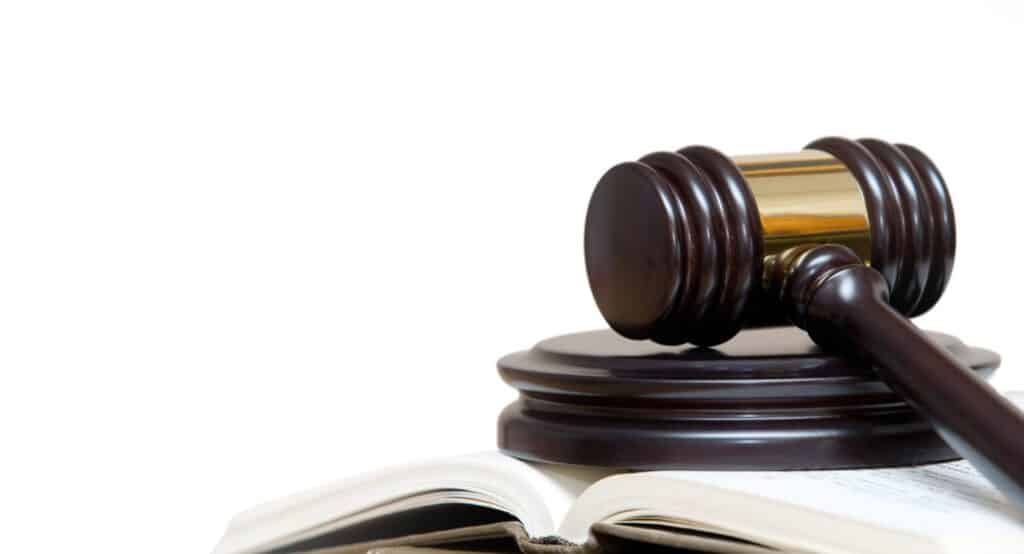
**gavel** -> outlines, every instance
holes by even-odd
[[[873,139],[850,140],[831,136],[813,142],[797,153],[729,157],[705,145],[655,153],[612,167],[599,181],[589,202],[585,231],[585,259],[590,286],[599,310],[612,329],[625,337],[672,345],[688,343],[709,347],[727,341],[744,328],[792,323],[808,332],[819,346],[869,361],[881,380],[931,423],[942,438],[1012,501],[1024,508],[1024,435],[1024,414],[907,319],[929,310],[943,294],[953,266],[956,236],[953,208],[945,183],[935,164],[916,147]]]

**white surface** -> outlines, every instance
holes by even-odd
[[[2,373],[4,551],[69,550],[200,552],[211,550],[231,515],[257,502],[396,462],[492,448],[495,416],[514,394],[494,376],[494,359],[552,334],[602,326],[584,279],[581,250],[583,212],[593,184],[609,165],[659,149],[703,142],[734,154],[792,150],[822,135],[874,136],[916,144],[936,159],[952,188],[961,235],[952,285],[939,307],[920,322],[1003,352],[1002,385],[1024,386],[1019,295],[1011,294],[1020,270],[1020,145],[1024,20],[1018,3],[630,3],[617,6],[581,3],[103,2],[5,2],[0,9],[0,362]]]

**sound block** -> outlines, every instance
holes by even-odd
[[[498,447],[505,453],[526,460],[637,469],[780,470],[859,468],[914,465],[953,460],[960,458],[903,399],[878,380],[869,364],[820,350],[799,328],[779,328],[748,330],[716,348],[674,347],[626,339],[609,330],[578,333],[547,339],[530,350],[507,355],[497,363],[501,377],[520,392],[520,398],[505,409],[498,421]],[[1001,361],[993,351],[969,347],[952,336],[930,332],[928,336],[981,376],[989,378]]]

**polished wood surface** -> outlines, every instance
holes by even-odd
[[[861,359],[823,351],[798,328],[788,327],[745,331],[717,348],[675,347],[626,339],[608,330],[572,334],[545,340],[531,349],[506,356],[497,363],[502,378],[520,392],[520,398],[504,410],[499,421],[499,448],[516,457],[538,461],[650,469],[808,469],[894,466],[951,460],[957,457],[924,420]],[[998,354],[969,346],[950,336],[933,332],[932,339],[981,378],[987,378],[999,364]]]
[[[839,219],[828,204],[834,194],[816,197],[814,189],[800,195],[801,183],[786,183],[784,176],[774,175],[771,182],[753,190],[743,172],[743,165],[709,147],[693,146],[674,152],[658,152],[612,167],[599,181],[589,202],[584,233],[584,249],[588,278],[595,302],[610,327],[625,336],[676,345],[687,343],[712,346],[727,340],[743,327],[787,324],[777,304],[762,292],[763,261],[782,250],[779,245],[837,243],[864,251],[864,232],[825,234],[819,220]],[[807,147],[843,169],[863,205],[851,211],[852,222],[861,209],[868,219],[869,265],[881,272],[891,289],[890,302],[896,310],[908,316],[920,315],[936,304],[949,280],[955,255],[956,233],[952,206],[946,185],[934,163],[917,148],[876,140],[829,137],[811,142]],[[761,213],[757,201],[776,187],[769,213]],[[802,203],[793,217],[786,217],[785,202]],[[787,236],[768,236],[784,222]],[[792,169],[794,180],[808,177]]]
[[[845,163],[861,183],[861,190],[867,203],[872,239],[871,266],[883,275],[890,288],[889,300],[893,307],[902,314],[912,317],[926,312],[939,300],[952,271],[956,244],[955,224],[952,205],[946,185],[934,163],[918,149],[908,145],[895,145],[876,139],[862,139],[855,141],[837,137],[828,137],[810,143],[807,147],[828,152]]]
[[[940,299],[952,272],[956,245],[955,219],[947,186],[935,165],[917,148],[875,140],[826,137],[806,146],[819,154],[754,156],[737,162],[705,146],[658,153],[613,167],[597,184],[587,212],[584,246],[588,277],[597,306],[611,327],[625,337],[669,345],[690,343],[706,347],[728,341],[740,328],[793,323],[805,329],[817,345],[857,361],[862,371],[832,378],[812,372],[836,363],[827,352],[771,354],[772,344],[787,344],[782,335],[755,342],[754,355],[736,357],[708,348],[629,355],[619,344],[606,356],[609,339],[572,338],[571,346],[542,344],[528,354],[504,358],[500,365],[503,377],[521,392],[521,399],[505,410],[499,423],[499,441],[504,450],[529,459],[645,468],[790,469],[923,463],[960,453],[1012,500],[1024,507],[1024,414],[1000,396],[976,371],[994,364],[976,365],[958,353],[963,346],[921,331],[907,319],[930,309]],[[771,173],[753,192],[742,168]],[[777,373],[812,371],[802,376],[753,377],[765,368]],[[748,329],[737,338],[744,344],[756,337]],[[758,199],[771,204],[760,214]]]

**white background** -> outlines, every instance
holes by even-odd
[[[213,547],[230,515],[257,502],[384,464],[493,448],[495,416],[514,395],[495,375],[494,360],[549,335],[603,326],[586,286],[581,244],[582,222],[591,187],[607,167],[649,152],[703,142],[733,154],[796,150],[822,135],[871,136],[918,145],[938,162],[951,188],[959,222],[959,251],[953,281],[939,307],[919,321],[1004,354],[1000,385],[1024,388],[1024,345],[1020,333],[1021,226],[1024,18],[1017,3],[642,3],[510,3],[24,2],[0,6],[0,451],[1,550],[201,553]]]

